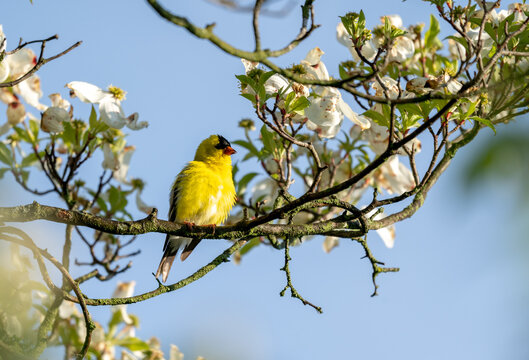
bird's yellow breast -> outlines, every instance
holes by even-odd
[[[177,178],[178,196],[176,204],[176,222],[189,222],[197,225],[218,224],[222,223],[227,217],[230,210],[233,206],[235,202],[236,195],[232,177],[231,161],[229,164],[215,164],[198,161],[191,161],[182,171]]]

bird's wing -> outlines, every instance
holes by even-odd
[[[164,253],[156,273],[156,277],[162,276],[163,283],[165,282],[176,255],[180,247],[185,246],[189,243],[190,239],[178,237],[167,234],[166,237],[163,249]],[[184,171],[181,171],[173,184],[170,196],[170,205],[168,217],[169,221],[175,222],[176,220],[178,197],[180,190],[181,180],[186,175],[183,175]]]
[[[174,222],[176,221],[177,205],[178,199],[178,195],[180,191],[180,187],[181,181],[184,175],[183,174],[184,171],[181,171],[176,178],[173,185],[170,196],[170,204],[168,216],[168,221]],[[171,235],[167,235],[164,245],[163,250],[166,251],[170,240]]]

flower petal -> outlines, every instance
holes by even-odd
[[[26,111],[24,105],[19,102],[13,102],[9,104],[6,112],[8,123],[14,126],[24,121],[24,120],[26,116]]]
[[[111,94],[92,84],[86,82],[78,81],[74,81],[67,84],[66,83],[66,87],[72,90],[77,97],[83,102],[97,104],[104,100],[108,100],[109,98],[113,98]]]
[[[386,247],[388,248],[392,248],[394,247],[395,237],[395,227],[392,225],[387,227],[376,230],[377,233],[383,241]]]
[[[248,72],[249,72],[257,67],[258,63],[253,61],[250,61],[245,59],[241,59],[241,61],[243,64],[245,69],[245,73],[248,74]]]
[[[40,79],[35,74],[29,78],[16,85],[14,88],[15,92],[21,95],[25,102],[30,105],[41,111],[47,110],[47,106],[40,103],[39,100],[42,96],[42,91],[40,88]]]
[[[8,121],[1,126],[0,127],[0,136],[4,135],[6,133],[12,128],[11,123],[10,125]]]
[[[50,107],[42,114],[41,123],[41,129],[46,132],[51,133],[61,133],[64,129],[63,125],[63,121],[70,121],[70,114],[65,110],[61,108],[57,107]]]
[[[136,203],[138,210],[142,212],[147,214],[151,214],[154,207],[152,206],[147,205],[141,198],[141,191],[138,189],[136,193]]]
[[[105,169],[110,169],[108,170],[114,171],[119,169],[119,162],[116,155],[114,153],[109,143],[104,143],[103,146],[102,150],[103,150],[104,159],[102,163],[102,167]]]
[[[332,250],[333,249],[339,245],[339,238],[330,236],[329,236],[327,237],[326,237],[323,243],[323,249],[326,253],[330,253]]]
[[[131,281],[129,282],[118,282],[115,290],[112,297],[117,298],[129,297],[133,295],[135,285],[135,281]],[[113,312],[118,311],[121,313],[123,320],[126,324],[133,324],[133,320],[129,316],[126,310],[127,305],[119,305],[112,308]]]
[[[26,73],[35,66],[37,61],[35,53],[29,48],[24,48],[11,55],[6,56],[5,61],[7,61],[10,69],[10,76],[13,78],[18,78]]]
[[[10,71],[9,65],[7,61],[4,61],[0,62],[0,83],[3,82],[8,78]],[[0,40],[1,42],[1,38]]]
[[[281,89],[285,89],[289,87],[289,84],[287,80],[283,77],[277,74],[275,74],[268,79],[264,85],[266,93],[271,95],[275,94],[281,90]],[[285,93],[289,93],[293,90],[289,88],[289,90]]]
[[[360,116],[354,112],[348,104],[340,97],[340,98],[337,105],[338,110],[342,112],[345,116],[346,117],[356,124],[360,126],[362,130],[365,130],[371,127],[371,123],[366,117],[362,116]]]
[[[0,23],[0,52],[2,52],[6,50],[6,47],[7,43],[5,35],[3,31],[3,27]]]
[[[117,162],[118,168],[114,172],[113,177],[119,182],[124,184],[128,184],[131,182],[127,178],[128,171],[130,167],[130,162],[133,154],[135,150],[135,146],[126,146],[117,156]]]
[[[101,120],[107,124],[110,128],[120,129],[124,127],[128,122],[127,118],[126,118],[122,109],[119,101],[111,97],[107,97],[99,103],[99,108],[101,116]]]
[[[148,122],[144,121],[138,122],[139,116],[140,115],[136,112],[127,117],[127,127],[132,130],[139,130],[148,127]]]
[[[49,97],[51,101],[53,107],[57,107],[67,110],[69,109],[71,105],[67,100],[62,98],[62,96],[58,93],[52,93],[54,94],[50,94]]]
[[[343,114],[337,110],[337,106],[339,98],[335,96],[326,96],[312,100],[310,105],[305,110],[305,114],[309,120],[319,126],[328,126],[340,124],[343,119]]]

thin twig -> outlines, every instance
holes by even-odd
[[[25,74],[21,76],[17,79],[4,83],[0,83],[0,88],[8,87],[12,87],[27,79],[31,76],[44,65],[49,62],[54,60],[66,54],[75,48],[81,45],[82,41],[77,42],[65,50],[55,55],[48,58],[43,57],[45,46],[47,41],[52,40],[58,38],[56,35],[45,40],[35,41],[37,42],[41,42],[41,48],[38,60],[36,64]]]
[[[291,275],[289,267],[289,262],[291,258],[289,254],[289,243],[290,241],[288,237],[284,241],[284,247],[285,261],[284,265],[280,270],[285,272],[286,276],[287,283],[284,288],[280,293],[280,296],[284,296],[287,290],[290,288],[291,296],[300,300],[304,305],[308,305],[315,309],[319,314],[323,313],[322,308],[308,301],[300,295],[294,287],[292,283]]]
[[[370,297],[378,296],[378,286],[376,282],[376,278],[380,273],[393,272],[397,272],[401,269],[397,268],[391,268],[378,266],[380,265],[384,266],[385,264],[377,260],[373,255],[367,244],[367,238],[353,238],[352,240],[357,242],[361,244],[365,252],[364,258],[368,258],[371,264],[372,268],[372,279],[374,290]]]

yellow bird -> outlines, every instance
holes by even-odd
[[[169,221],[183,223],[191,227],[195,225],[210,225],[215,226],[223,222],[227,217],[236,200],[236,195],[232,175],[231,155],[236,152],[222,135],[212,135],[200,143],[197,149],[194,160],[188,163],[177,176],[172,187],[170,198]],[[165,282],[178,250],[183,248],[180,260],[184,261],[198,244],[201,239],[193,239],[167,235],[163,250],[164,252],[155,277],[162,275],[163,282]]]

